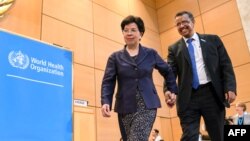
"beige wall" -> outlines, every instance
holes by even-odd
[[[0,20],[0,27],[27,36],[45,41],[51,43],[55,43],[73,51],[74,55],[74,82],[73,99],[81,99],[89,101],[89,107],[85,108],[74,106],[74,141],[117,141],[120,137],[116,114],[112,112],[112,117],[108,119],[101,116],[100,107],[100,87],[107,59],[112,52],[123,48],[123,38],[121,33],[120,24],[121,20],[129,14],[137,15],[143,18],[146,26],[146,32],[142,40],[142,44],[154,48],[165,58],[167,54],[167,47],[175,41],[180,38],[174,26],[174,16],[177,11],[182,10],[188,10],[194,13],[196,21],[196,31],[200,33],[209,33],[218,34],[223,40],[232,59],[237,77],[238,85],[238,100],[248,102],[249,100],[246,94],[250,92],[249,85],[249,81],[250,63],[249,52],[240,16],[237,7],[236,0],[121,0],[83,0],[79,1],[73,0],[17,0],[15,4],[3,19]],[[157,117],[153,128],[158,128],[165,141],[176,141],[180,139],[181,131],[175,108],[170,109],[165,105],[162,90],[162,85],[163,81],[158,72],[154,72],[154,79],[162,104],[162,108],[158,110]],[[230,114],[234,114],[234,108],[228,110]]]

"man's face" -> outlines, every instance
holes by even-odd
[[[244,107],[236,106],[236,112],[240,115],[242,115],[244,113],[243,108]]]
[[[155,137],[157,136],[157,133],[153,130],[152,132],[152,136]]]
[[[183,37],[190,38],[194,33],[194,23],[189,17],[187,14],[182,14],[184,15],[178,16],[175,18],[175,23],[178,31],[180,35],[185,36]]]

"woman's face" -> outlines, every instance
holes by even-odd
[[[138,46],[139,43],[141,39],[141,34],[136,24],[135,23],[131,23],[127,25],[126,24],[123,31],[121,32],[123,32],[124,40],[127,46]]]

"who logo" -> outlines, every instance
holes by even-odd
[[[17,68],[21,69],[25,69],[29,66],[29,62],[30,62],[29,58],[26,54],[22,53],[19,49],[19,51],[11,51],[8,56],[8,60],[11,66]]]

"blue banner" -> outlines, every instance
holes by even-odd
[[[72,60],[72,52],[64,49],[35,40],[11,33],[1,30],[0,31],[0,69],[1,67],[0,76],[0,141],[72,141]]]

